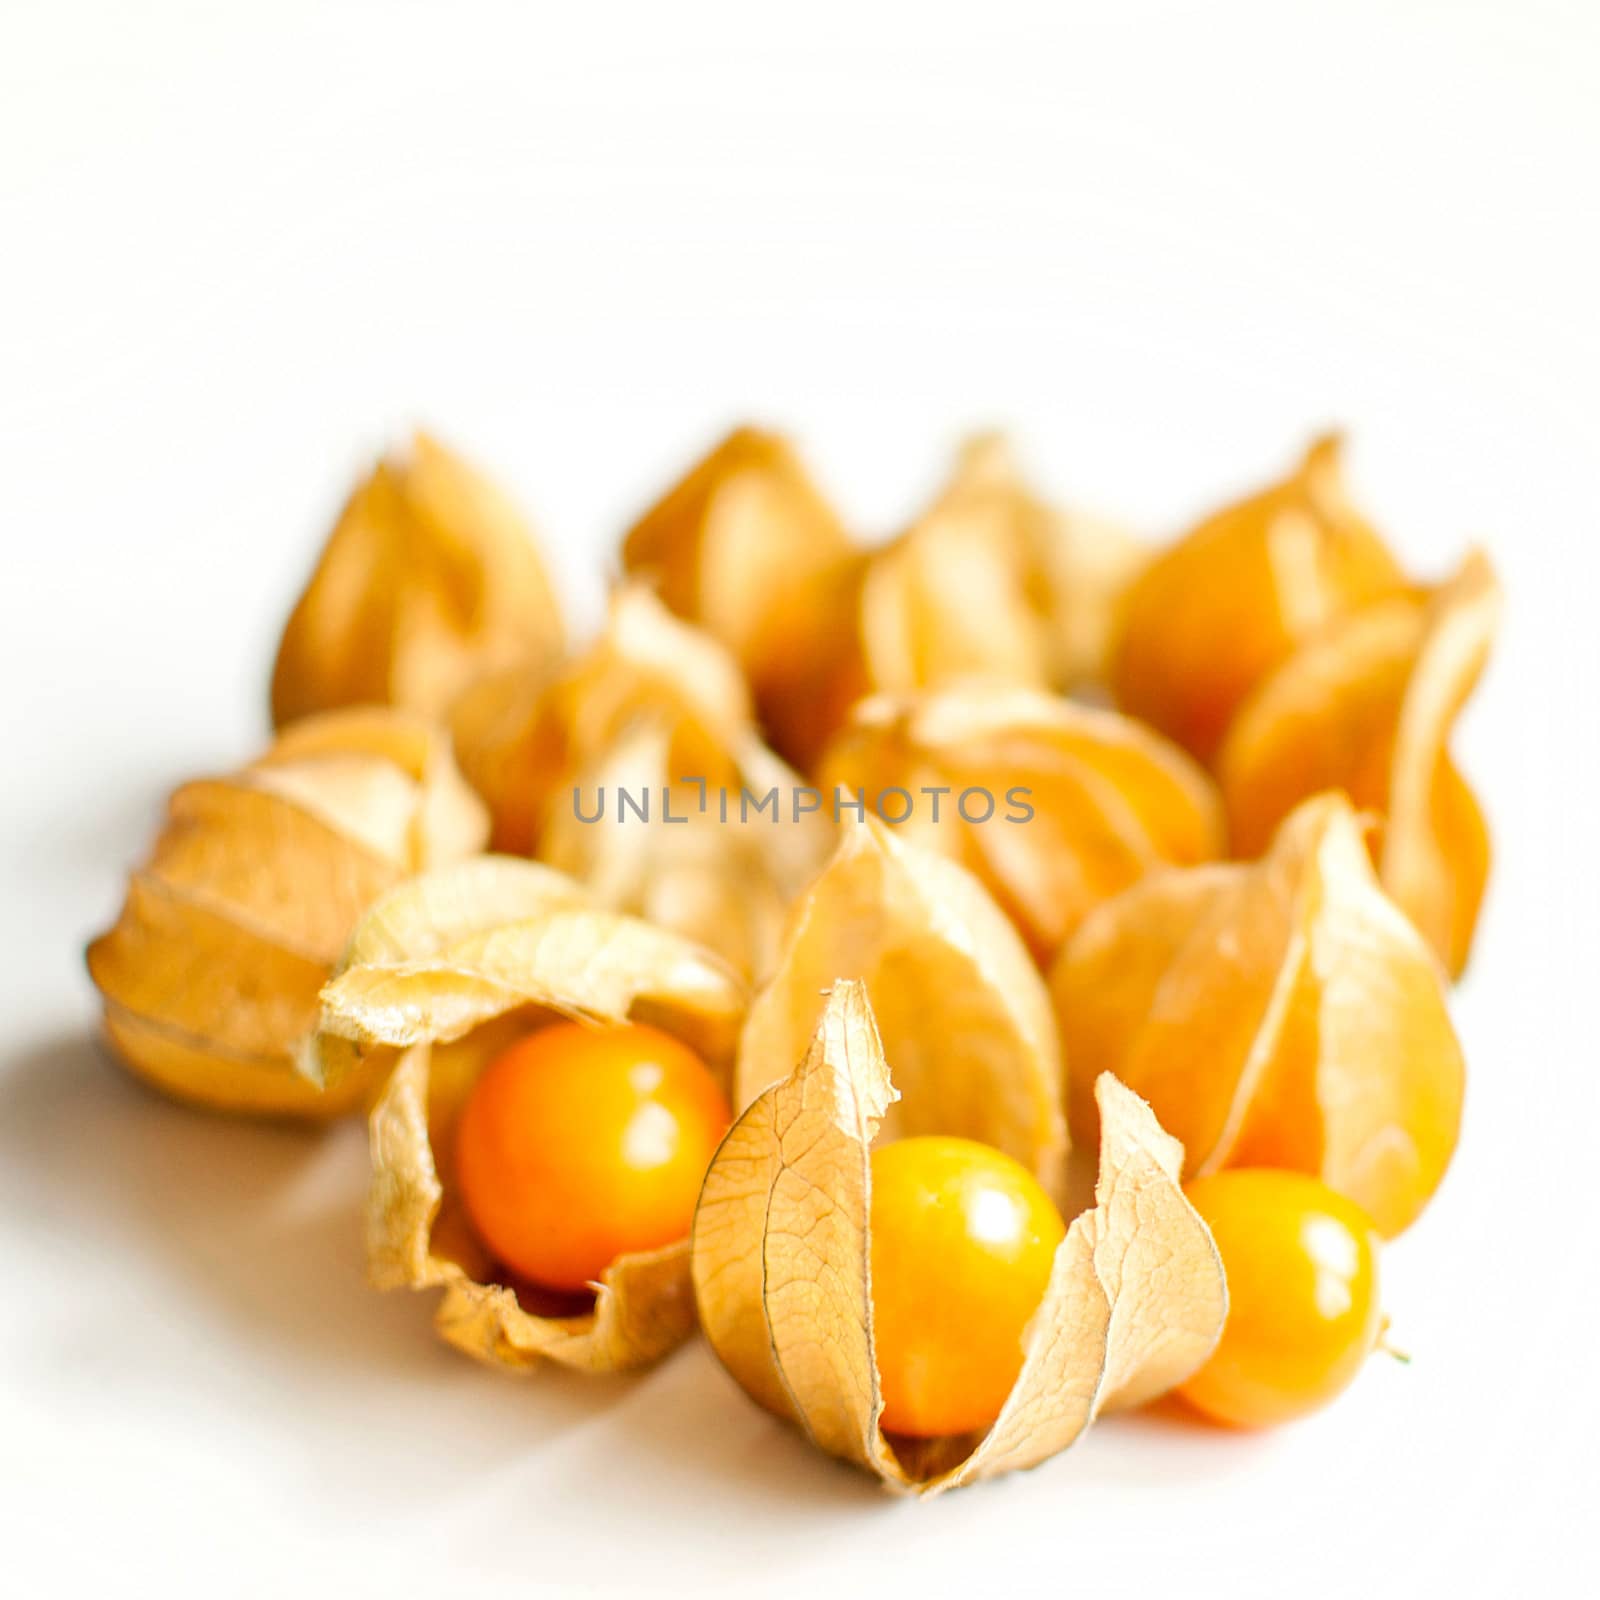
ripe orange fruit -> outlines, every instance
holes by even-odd
[[[1217,513],[1147,566],[1128,591],[1111,663],[1111,685],[1119,707],[1153,724],[1203,761],[1211,760],[1243,698],[1303,640],[1332,620],[1405,587],[1403,576],[1375,530],[1349,504],[1340,475],[1340,439],[1329,435],[1314,441],[1298,468],[1286,480]]]
[[[1272,1426],[1322,1408],[1351,1383],[1381,1336],[1376,1234],[1362,1210],[1312,1177],[1268,1169],[1238,1169],[1191,1181],[1184,1192],[1211,1230],[1228,1277],[1229,1309],[1221,1340],[1207,1363],[1178,1389],[1183,1398],[1213,1419],[1240,1428]]]
[[[680,1041],[654,1028],[634,1023],[600,1027],[561,1022],[541,1029],[504,1052],[483,1071],[463,1108],[455,1139],[456,1176],[469,1217],[487,1247],[512,1271],[553,1289],[581,1291],[620,1255],[654,1249],[688,1236],[705,1167],[732,1118],[728,1103],[706,1065]]]
[[[873,1152],[870,1224],[874,1349],[884,1405],[881,1424],[885,1430],[926,1438],[986,1428],[995,1420],[1022,1367],[1022,1335],[1048,1284],[1054,1255],[1066,1232],[1060,1214],[1037,1180],[1012,1158],[972,1140],[925,1135],[886,1144]]]
[[[1094,1080],[1108,1070],[1148,1102],[1166,1129],[1183,1143],[1190,1177],[1227,1167],[1266,1166],[1314,1174],[1362,1206],[1386,1238],[1409,1226],[1438,1187],[1456,1145],[1462,1108],[1465,1064],[1448,1013],[1445,977],[1417,931],[1377,884],[1359,820],[1345,797],[1332,792],[1308,799],[1284,820],[1263,860],[1156,874],[1097,909],[1084,923],[1049,978],[1069,1070],[1073,1142],[1087,1144],[1095,1137]]]

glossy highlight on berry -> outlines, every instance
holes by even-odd
[[[1239,1428],[1261,1428],[1290,1421],[1320,1409],[1350,1385],[1379,1341],[1383,1327],[1378,1295],[1377,1235],[1364,1211],[1316,1179],[1300,1174],[1266,1169],[1233,1169],[1195,1180],[1184,1187],[1188,1199],[1210,1227],[1227,1275],[1230,1307],[1220,1343],[1210,1359],[1179,1391],[1189,1403],[1216,1422]]]
[[[732,1116],[725,1098],[705,1064],[681,1042],[656,1028],[631,1023],[603,1027],[561,1022],[533,1033],[497,1057],[479,1078],[462,1114],[455,1145],[457,1174],[467,1211],[483,1242],[510,1270],[550,1289],[584,1291],[619,1255],[656,1249],[687,1236],[705,1168]]]
[[[874,1342],[884,1409],[880,1424],[888,1432],[923,1437],[963,1434],[992,1424],[1017,1378],[1023,1358],[1022,1335],[1047,1286],[1056,1249],[1066,1232],[1061,1216],[1037,1180],[1012,1158],[973,1140],[924,1135],[887,1144],[872,1154],[871,1248]]]

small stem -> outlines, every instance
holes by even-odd
[[[1388,1336],[1391,1325],[1390,1319],[1385,1317],[1381,1325],[1374,1349],[1383,1353],[1401,1364],[1408,1365],[1413,1361],[1409,1353],[1389,1342]]]

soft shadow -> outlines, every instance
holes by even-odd
[[[790,1578],[829,1563],[855,1530],[877,1536],[915,1508],[891,1497],[867,1475],[822,1454],[796,1431],[756,1407],[720,1369],[705,1343],[696,1341],[638,1382],[601,1429],[569,1435],[551,1456],[502,1473],[458,1517],[451,1557],[472,1570],[481,1553],[503,1543],[506,1527],[522,1526],[544,1581],[563,1592],[584,1588],[611,1548],[643,1548],[656,1552],[664,1591],[737,1590],[768,1571],[782,1571]],[[581,1544],[541,1537],[541,1530],[574,1525],[584,1528]],[[737,1524],[737,1539],[715,1536],[721,1523]]]
[[[570,1508],[592,1522],[602,1506],[615,1507],[617,1537],[636,1536],[641,1519],[666,1529],[703,1509],[709,1493],[737,1496],[744,1515],[773,1515],[792,1531],[797,1507],[882,1513],[884,1501],[872,1482],[824,1457],[741,1395],[702,1345],[637,1378],[591,1379],[548,1366],[522,1380],[485,1368],[440,1343],[430,1326],[434,1295],[376,1294],[365,1285],[360,1210],[367,1170],[364,1130],[356,1123],[323,1129],[240,1120],[182,1107],[129,1078],[90,1036],[40,1041],[0,1065],[0,1202],[28,1222],[24,1244],[71,1268],[71,1286],[26,1354],[49,1389],[73,1397],[113,1388],[120,1405],[162,1415],[169,1407],[224,1402],[241,1426],[303,1445],[287,1498],[337,1504],[344,1515],[385,1522],[413,1507],[453,1503],[470,1525],[490,1506],[512,1514],[534,1478],[546,1485],[530,1529]]]
[[[666,1475],[685,1483],[686,1494],[702,1495],[708,1488],[725,1493],[736,1488],[783,1502],[789,1509],[801,1505],[878,1511],[888,1502],[882,1489],[867,1475],[819,1451],[796,1429],[755,1406],[724,1370],[702,1340],[677,1356],[650,1384],[627,1402],[626,1415],[630,1437],[637,1448],[637,1470],[659,1480]]]
[[[1230,1430],[1211,1423],[1173,1394],[1136,1410],[1104,1416],[1075,1448],[1039,1469],[1068,1479],[1080,1473],[1086,1480],[1146,1489],[1168,1486],[1181,1488],[1201,1478],[1211,1481],[1256,1469],[1261,1456],[1274,1448],[1271,1434]]]
[[[335,1436],[346,1473],[352,1448],[383,1456],[416,1449],[414,1417],[426,1406],[430,1422],[427,1462],[415,1475],[422,1492],[437,1500],[448,1467],[492,1468],[589,1421],[627,1394],[623,1381],[585,1381],[551,1368],[522,1384],[480,1367],[438,1342],[430,1327],[433,1295],[376,1294],[365,1285],[360,1209],[366,1179],[365,1132],[355,1124],[319,1129],[245,1121],[177,1106],[129,1078],[86,1036],[34,1044],[0,1068],[0,1192],[12,1215],[31,1219],[30,1241],[104,1284],[105,1302],[157,1296],[165,1316],[116,1329],[115,1359],[105,1357],[106,1326],[70,1303],[32,1356],[79,1384],[108,1376],[134,1401],[193,1397],[199,1376],[217,1369],[245,1417],[279,1425],[289,1405],[313,1475]],[[432,1427],[447,1398],[451,1428]]]

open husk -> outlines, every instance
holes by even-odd
[[[621,1256],[602,1275],[592,1298],[553,1295],[501,1273],[469,1226],[453,1177],[453,1128],[478,1074],[509,1043],[560,1017],[597,1022],[643,1021],[677,1036],[704,1059],[726,1087],[745,998],[742,985],[716,957],[670,931],[593,907],[582,887],[535,863],[488,857],[405,884],[376,905],[356,929],[342,967],[323,989],[321,1027],[307,1070],[335,1082],[378,1061],[393,1069],[370,1118],[373,1173],[367,1208],[368,1272],[377,1287],[442,1288],[436,1324],[443,1339],[489,1364],[520,1371],[547,1360],[585,1372],[621,1371],[651,1363],[680,1343],[694,1326],[687,1239],[654,1251]]]
[[[295,1046],[317,1026],[318,993],[363,910],[385,890],[423,868],[480,850],[488,829],[483,810],[454,767],[442,732],[397,710],[361,710],[308,720],[289,729],[257,762],[231,775],[185,783],[169,800],[167,820],[148,861],[134,873],[117,923],[88,947],[88,968],[104,1002],[104,1028],[118,1058],[135,1073],[176,1096],[219,1110],[325,1118],[359,1107],[376,1086],[372,1075],[357,1075],[326,1093],[295,1072]]]
[[[1296,469],[1282,482],[1218,512],[1149,563],[1128,589],[1112,654],[1112,688],[1118,706],[1171,736],[1202,761],[1211,761],[1237,708],[1256,685],[1304,640],[1340,616],[1406,588],[1405,580],[1379,535],[1352,507],[1343,485],[1340,438],[1332,434],[1315,440]]]
[[[885,1114],[886,1137],[959,1129],[1012,1155],[1059,1196],[1067,1145],[1060,1052],[1047,992],[1019,937],[975,877],[953,861],[897,838],[886,826],[871,816],[846,826],[833,859],[793,908],[776,972],[754,1001],[739,1045],[734,1101],[741,1108],[792,1071],[814,1034],[828,991],[838,979],[863,979],[903,1094]]]
[[[587,883],[599,905],[636,914],[710,945],[750,975],[770,969],[787,904],[820,867],[833,843],[832,818],[821,809],[798,811],[792,798],[799,779],[760,741],[749,696],[734,659],[710,635],[676,618],[642,585],[632,583],[615,592],[604,631],[594,645],[554,677],[534,670],[493,674],[463,695],[452,719],[463,766],[492,806],[497,848],[533,855]],[[758,812],[771,790],[777,797]]]
[[[1183,1152],[1139,1099],[1108,1075],[1100,1081],[1101,1145],[1094,1205],[1074,1220],[1057,1252],[1047,1290],[1025,1333],[1022,1370],[997,1420],[986,1433],[928,1441],[890,1439],[879,1427],[882,1406],[873,1347],[869,1150],[896,1095],[864,984],[844,981],[829,991],[813,1038],[798,1066],[743,1111],[714,1158],[703,1189],[693,1235],[694,1286],[702,1327],[722,1363],[755,1400],[802,1429],[820,1448],[867,1470],[892,1491],[926,1495],[1037,1464],[1069,1447],[1103,1410],[1145,1402],[1181,1382],[1206,1360],[1227,1314],[1224,1274],[1207,1229],[1184,1198],[1178,1181]],[[983,1137],[953,1103],[941,1131]]]
[[[521,659],[548,660],[560,652],[563,629],[555,594],[527,522],[499,488],[439,443],[419,431],[408,454],[388,455],[352,493],[284,630],[273,673],[270,706],[277,726],[314,712],[360,704],[396,705],[431,716],[442,714],[470,678],[498,665]]]
[[[1283,822],[1266,857],[1253,865],[1215,865],[1155,875],[1090,914],[1050,978],[1070,1074],[1072,1132],[1081,1141],[1094,1133],[1093,1082],[1108,1070],[1144,1098],[1187,1150],[1187,1176],[1229,1166],[1268,1166],[1311,1172],[1363,1207],[1384,1236],[1397,1235],[1415,1219],[1443,1177],[1457,1141],[1465,1067],[1447,1009],[1445,975],[1433,953],[1375,880],[1359,820],[1344,795],[1329,793],[1307,800]]]
[[[1454,975],[1465,967],[1489,869],[1490,837],[1476,798],[1447,752],[1450,733],[1488,658],[1502,605],[1499,585],[1485,556],[1474,552],[1453,579],[1431,594],[1395,597],[1344,619],[1307,643],[1264,681],[1240,710],[1219,756],[1218,770],[1235,852],[1247,858],[1264,849],[1279,821],[1303,798],[1322,789],[1340,788],[1383,818],[1376,851],[1380,882],[1408,914]]]
[[[1222,853],[1221,807],[1210,779],[1179,748],[1131,719],[1034,690],[989,683],[971,683],[919,695],[879,696],[861,703],[820,763],[820,785],[864,796],[896,822],[898,833],[956,859],[978,876],[1019,928],[1037,960],[1048,964],[1092,907],[1158,868],[1201,863]]]

